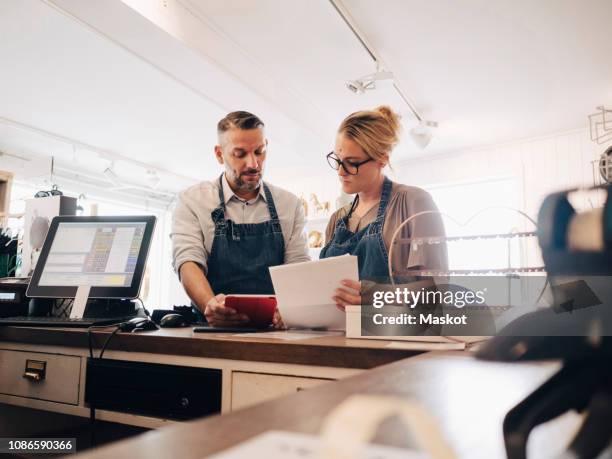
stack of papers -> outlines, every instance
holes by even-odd
[[[337,308],[332,298],[342,279],[359,280],[357,256],[344,256],[327,258],[322,260],[276,266],[269,268],[277,300],[278,308],[286,327],[311,328],[321,328],[339,330],[343,330],[346,324],[345,313]]]

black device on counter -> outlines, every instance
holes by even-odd
[[[119,329],[123,332],[129,332],[144,331],[157,330],[159,327],[148,317],[136,317],[124,322],[123,322],[118,325]]]
[[[185,327],[189,325],[183,317],[182,315],[174,313],[170,313],[162,317],[160,321],[159,326],[163,328],[170,328]]]
[[[569,446],[567,457],[578,458],[604,457],[602,453],[612,444],[612,301],[610,297],[612,285],[612,186],[602,188],[608,193],[600,217],[596,214],[587,215],[590,226],[579,225],[571,221],[578,215],[567,196],[575,190],[552,194],[543,201],[538,218],[538,238],[550,282],[561,279],[563,289],[553,292],[555,303],[553,307],[526,314],[509,324],[496,336],[482,346],[477,355],[479,359],[498,361],[513,361],[561,359],[563,363],[562,369],[510,411],[505,417],[503,427],[507,455],[509,459],[525,459],[528,436],[533,428],[572,410],[587,412],[580,429]],[[587,286],[588,281],[598,287],[596,294]],[[585,241],[587,249],[575,248]]]
[[[28,313],[29,300],[26,296],[26,292],[29,282],[29,278],[4,277],[6,278],[0,278],[0,318],[15,316],[26,316]]]
[[[181,420],[192,419],[211,414],[219,413],[221,409],[222,370],[216,369],[198,368],[107,359],[90,359],[87,362],[85,393],[85,403],[91,407],[116,411]]]
[[[169,315],[180,315],[187,326],[197,323],[197,318],[193,311],[192,306],[180,305],[176,305],[171,309],[154,309],[151,316],[152,320],[159,325],[161,325],[161,320],[165,317]]]

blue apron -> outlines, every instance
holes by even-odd
[[[383,185],[379,207],[376,219],[366,227],[355,233],[348,230],[348,223],[358,201],[358,196],[356,196],[348,213],[345,217],[338,220],[331,241],[321,250],[320,259],[348,254],[358,256],[359,274],[360,280],[370,280],[376,282],[384,282],[389,279],[388,262],[388,253],[382,235],[385,214],[391,191],[392,183],[386,176]]]
[[[219,194],[220,204],[211,214],[215,229],[211,252],[207,261],[208,270],[206,276],[215,295],[220,293],[229,294],[275,294],[268,268],[272,266],[284,264],[285,254],[285,243],[279,219],[271,192],[265,183],[262,183],[271,220],[255,224],[237,224],[225,217],[226,209],[221,175],[219,179]],[[203,317],[195,307],[199,319]]]

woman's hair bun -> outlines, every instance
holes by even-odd
[[[348,137],[356,142],[364,151],[369,156],[374,159],[387,163],[391,152],[398,142],[401,129],[400,116],[392,110],[389,106],[382,105],[372,110],[364,110],[352,113],[343,120],[338,130],[338,132]]]
[[[400,116],[395,112],[387,105],[382,105],[375,108],[374,111],[377,112],[384,117],[389,124],[390,127],[397,137],[401,128]]]

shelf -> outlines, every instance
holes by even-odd
[[[450,242],[466,240],[479,240],[502,239],[507,239],[531,237],[537,237],[537,232],[517,232],[515,233],[504,233],[484,235],[468,235],[464,236],[438,237],[401,238],[395,239],[393,244],[402,243],[412,243],[417,245],[426,244],[438,244],[444,242]]]
[[[486,274],[495,275],[511,274],[528,273],[546,273],[545,267],[525,267],[523,268],[504,268],[482,269],[460,269],[443,271],[445,270],[408,270],[395,273],[396,276],[425,276],[429,277],[444,276],[455,276],[478,275],[488,275]]]

